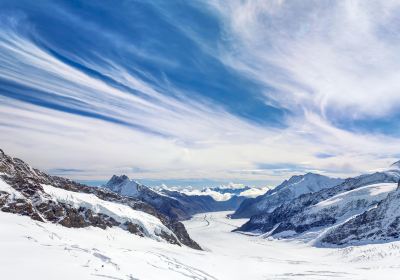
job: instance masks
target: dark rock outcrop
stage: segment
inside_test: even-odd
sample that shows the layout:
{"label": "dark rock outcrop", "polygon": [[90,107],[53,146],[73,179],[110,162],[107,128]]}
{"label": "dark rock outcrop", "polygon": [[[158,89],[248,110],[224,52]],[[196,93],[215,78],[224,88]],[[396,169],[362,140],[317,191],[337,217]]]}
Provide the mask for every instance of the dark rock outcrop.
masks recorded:
{"label": "dark rock outcrop", "polygon": [[33,168],[21,160],[7,156],[1,149],[0,152],[0,178],[18,192],[18,196],[4,191],[0,191],[0,211],[7,212],[28,216],[38,221],[57,223],[64,226],[75,228],[91,226],[102,228],[117,226],[126,229],[130,232],[141,236],[145,235],[143,231],[139,226],[132,224],[121,224],[111,217],[101,213],[94,213],[90,210],[82,207],[76,208],[66,204],[58,202],[45,192],[41,185],[44,184],[74,192],[93,194],[103,200],[123,204],[128,206],[135,210],[142,211],[156,217],[169,229],[174,233],[174,236],[162,231],[159,236],[172,244],[183,244],[196,249],[201,249],[199,245],[190,238],[184,226],[180,222],[161,213],[152,206],[138,199],[122,196],[110,191],[104,189],[91,187],[84,185],[62,177],[52,176]]}

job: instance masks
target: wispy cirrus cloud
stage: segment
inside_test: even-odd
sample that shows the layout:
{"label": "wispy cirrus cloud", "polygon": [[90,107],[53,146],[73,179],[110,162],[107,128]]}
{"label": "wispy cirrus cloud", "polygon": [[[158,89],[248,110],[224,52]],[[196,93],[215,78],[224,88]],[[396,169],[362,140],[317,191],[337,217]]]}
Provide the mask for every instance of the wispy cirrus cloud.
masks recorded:
{"label": "wispy cirrus cloud", "polygon": [[[80,37],[61,40],[35,20],[33,11],[7,12],[0,23],[0,140],[6,151],[25,159],[42,168],[65,173],[75,178],[90,180],[105,179],[113,173],[127,173],[135,178],[175,180],[181,179],[275,183],[294,173],[314,171],[337,176],[346,176],[387,166],[398,153],[399,142],[394,133],[379,134],[353,123],[360,121],[393,117],[398,107],[397,56],[395,50],[398,44],[395,27],[395,3],[353,3],[264,1],[210,1],[206,8],[191,3],[189,11],[199,10],[196,19],[210,18],[219,32],[211,34],[203,32],[197,21],[196,29],[186,23],[189,19],[172,17],[167,4],[150,12],[165,30],[161,35],[147,26],[129,26],[128,9],[120,13],[120,29],[111,23],[104,30],[96,17],[81,17],[70,7],[54,4],[55,23],[64,20],[57,30],[66,30],[75,24]],[[93,4],[95,9],[103,9],[102,4]],[[92,35],[97,44],[86,39]],[[378,18],[377,11],[385,16]],[[384,35],[390,31],[394,36]]]}
{"label": "wispy cirrus cloud", "polygon": [[227,47],[219,56],[229,65],[255,77],[260,81],[279,90],[281,94],[271,93],[266,95],[282,106],[292,106],[317,111],[326,117],[356,119],[370,117],[380,117],[393,114],[400,98],[398,70],[400,66],[398,50],[400,39],[397,26],[399,5],[396,1],[344,1],[340,2],[324,1],[232,1],[228,4],[222,1],[209,1],[226,25]]}

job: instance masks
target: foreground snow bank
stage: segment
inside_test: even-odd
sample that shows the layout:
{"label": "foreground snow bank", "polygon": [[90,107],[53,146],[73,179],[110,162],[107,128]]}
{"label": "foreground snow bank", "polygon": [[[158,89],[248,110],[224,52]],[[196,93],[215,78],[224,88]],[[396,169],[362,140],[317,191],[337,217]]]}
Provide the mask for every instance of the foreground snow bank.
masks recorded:
{"label": "foreground snow bank", "polygon": [[[148,280],[169,279],[231,280],[240,279],[349,279],[396,279],[397,262],[399,254],[389,251],[398,250],[399,244],[370,246],[344,250],[313,248],[304,243],[281,241],[270,241],[260,238],[231,232],[232,228],[236,227],[245,220],[231,220],[226,218],[227,212],[200,214],[185,223],[191,233],[208,251],[200,251],[135,236],[117,227],[102,229],[91,227],[72,229],[49,223],[40,223],[26,217],[0,212],[0,259],[2,279],[22,280],[51,279],[67,280],[74,279],[121,279],[125,280],[140,279]],[[383,250],[386,254],[380,255]]]}

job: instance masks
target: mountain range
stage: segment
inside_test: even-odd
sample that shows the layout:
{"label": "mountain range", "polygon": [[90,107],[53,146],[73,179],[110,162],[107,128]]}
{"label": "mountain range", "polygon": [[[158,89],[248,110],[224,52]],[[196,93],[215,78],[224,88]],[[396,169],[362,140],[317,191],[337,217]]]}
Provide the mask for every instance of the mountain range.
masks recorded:
{"label": "mountain range", "polygon": [[103,229],[111,227],[118,227],[133,234],[163,242],[179,245],[185,245],[197,249],[201,249],[199,245],[191,239],[182,223],[171,217],[160,212],[154,207],[142,200],[131,197],[123,196],[105,189],[86,186],[61,177],[51,176],[34,168],[17,158],[10,157],[0,150],[0,211],[28,216],[34,220],[45,223],[53,223],[70,228],[97,227]]}
{"label": "mountain range", "polygon": [[174,188],[162,187],[157,189],[148,187],[134,180],[129,179],[127,175],[113,175],[109,181],[101,187],[119,194],[125,196],[136,198],[151,205],[163,214],[178,220],[186,220],[190,218],[195,214],[199,213],[219,211],[229,211],[237,209],[242,202],[249,196],[265,192],[265,189],[251,188],[247,186],[231,188],[227,187],[220,187],[199,189],[185,188],[178,189]]}
{"label": "mountain range", "polygon": [[[362,175],[344,180],[340,183],[332,187],[325,187],[315,192],[304,193],[297,197],[283,201],[279,205],[275,204],[273,209],[269,208],[254,215],[244,224],[234,231],[250,232],[260,234],[265,237],[286,238],[298,238],[310,241],[319,246],[345,245],[392,240],[399,236],[400,208],[400,192],[398,185],[400,178],[400,171],[392,166],[389,170]],[[263,197],[274,197],[267,193]]]}
{"label": "mountain range", "polygon": [[[312,173],[293,176],[276,187],[267,191],[243,186],[198,189],[151,188],[132,180],[127,175],[113,176],[105,185],[98,187],[91,187],[60,177],[52,176],[32,167],[19,159],[10,157],[0,150],[0,211],[27,216],[36,221],[44,223],[52,223],[71,228],[97,227],[103,229],[116,227],[142,237],[197,249],[202,249],[189,235],[180,220],[186,220],[198,213],[218,211],[237,210],[229,217],[233,219],[250,217],[248,221],[232,231],[245,232],[268,238],[287,238],[304,240],[318,246],[345,246],[349,245],[392,241],[400,238],[400,167],[397,161],[386,170],[345,179],[334,178]],[[265,192],[254,198],[246,197]]]}

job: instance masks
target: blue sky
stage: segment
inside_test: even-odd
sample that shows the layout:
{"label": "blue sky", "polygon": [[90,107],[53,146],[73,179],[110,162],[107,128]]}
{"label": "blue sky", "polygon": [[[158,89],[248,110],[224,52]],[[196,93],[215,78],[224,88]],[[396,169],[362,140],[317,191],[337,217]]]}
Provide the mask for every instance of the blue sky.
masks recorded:
{"label": "blue sky", "polygon": [[314,172],[343,177],[384,168],[399,158],[400,44],[399,4],[394,1],[226,1],[210,0],[198,1],[4,1],[0,3],[0,139],[3,150],[51,173],[87,181],[103,181],[113,174],[124,173],[152,184],[166,183],[179,185],[224,183],[232,181],[259,185],[274,184],[295,173]]}

